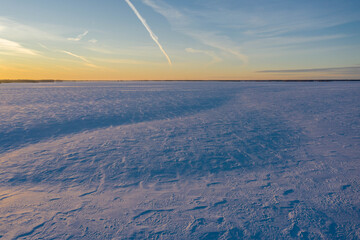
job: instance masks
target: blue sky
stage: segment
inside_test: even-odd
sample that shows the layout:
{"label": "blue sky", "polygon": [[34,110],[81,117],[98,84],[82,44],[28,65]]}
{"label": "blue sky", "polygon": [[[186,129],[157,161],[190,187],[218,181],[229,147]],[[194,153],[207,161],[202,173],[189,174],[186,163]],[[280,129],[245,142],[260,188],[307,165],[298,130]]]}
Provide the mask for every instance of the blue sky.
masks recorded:
{"label": "blue sky", "polygon": [[[360,78],[360,1],[335,1],[331,0],[305,1],[266,0],[254,1],[225,0],[221,1],[130,0],[158,40],[160,47],[151,37],[148,31],[125,0],[89,1],[1,0],[0,17],[0,78],[34,78],[95,79],[287,79]],[[172,65],[167,60],[165,54],[171,59]]]}

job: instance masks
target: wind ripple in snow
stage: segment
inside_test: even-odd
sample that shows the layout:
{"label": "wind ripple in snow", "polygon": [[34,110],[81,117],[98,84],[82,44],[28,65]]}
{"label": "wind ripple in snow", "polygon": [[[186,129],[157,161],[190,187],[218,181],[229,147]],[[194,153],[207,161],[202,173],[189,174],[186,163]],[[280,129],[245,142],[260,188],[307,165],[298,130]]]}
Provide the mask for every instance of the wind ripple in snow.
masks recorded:
{"label": "wind ripple in snow", "polygon": [[0,86],[0,139],[1,144],[0,163],[0,235],[5,239],[43,238],[50,239],[239,239],[297,238],[304,239],[359,239],[360,185],[359,173],[360,139],[360,107],[359,84],[346,82],[336,83],[182,83],[171,82],[167,83],[72,83],[50,84],[5,84]]}

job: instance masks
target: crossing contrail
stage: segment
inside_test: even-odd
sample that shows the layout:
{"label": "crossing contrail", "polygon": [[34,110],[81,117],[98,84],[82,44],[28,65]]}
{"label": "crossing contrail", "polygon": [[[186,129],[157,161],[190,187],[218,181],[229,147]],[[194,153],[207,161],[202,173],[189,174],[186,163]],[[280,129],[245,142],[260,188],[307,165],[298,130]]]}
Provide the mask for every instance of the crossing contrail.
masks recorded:
{"label": "crossing contrail", "polygon": [[130,7],[133,11],[144,26],[146,28],[150,35],[153,40],[158,46],[167,59],[170,65],[172,65],[172,63],[169,57],[161,45],[158,40],[158,37],[153,33],[151,29],[146,22],[146,21],[140,14],[135,7],[130,1],[131,0],[125,0],[126,2]]}

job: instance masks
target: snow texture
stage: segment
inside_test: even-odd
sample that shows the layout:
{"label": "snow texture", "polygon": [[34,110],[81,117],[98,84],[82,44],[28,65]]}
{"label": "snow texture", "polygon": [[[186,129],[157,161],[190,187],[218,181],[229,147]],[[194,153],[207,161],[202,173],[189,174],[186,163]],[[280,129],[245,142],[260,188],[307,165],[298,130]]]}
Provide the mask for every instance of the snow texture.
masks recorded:
{"label": "snow texture", "polygon": [[7,239],[292,239],[360,239],[360,82],[302,82],[298,83],[202,82],[62,82],[64,83],[0,84],[0,238]]}

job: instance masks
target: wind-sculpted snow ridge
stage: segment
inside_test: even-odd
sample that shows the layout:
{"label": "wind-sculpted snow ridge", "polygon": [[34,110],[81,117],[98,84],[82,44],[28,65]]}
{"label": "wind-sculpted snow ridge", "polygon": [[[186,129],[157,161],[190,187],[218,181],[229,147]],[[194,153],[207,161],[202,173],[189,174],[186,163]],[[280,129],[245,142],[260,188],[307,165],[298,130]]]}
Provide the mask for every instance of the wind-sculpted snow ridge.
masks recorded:
{"label": "wind-sculpted snow ridge", "polygon": [[0,155],[0,235],[5,239],[202,239],[360,239],[360,231],[359,141],[360,137],[360,84],[347,82],[325,83],[275,83],[187,82],[138,83],[89,83],[19,84],[0,86],[0,115],[3,120],[0,124],[0,140],[3,145]]}
{"label": "wind-sculpted snow ridge", "polygon": [[224,97],[223,92],[211,88],[206,91],[202,91],[198,88],[191,88],[177,84],[170,86],[154,83],[151,86],[131,83],[123,84],[108,84],[104,86],[94,83],[91,88],[85,84],[77,83],[64,83],[59,86],[52,84],[38,84],[31,87],[21,84],[15,87],[9,86],[2,89],[0,100],[0,116],[3,120],[0,126],[0,133],[4,134],[0,141],[0,153],[18,147],[56,137],[98,128],[149,121],[160,119],[168,119],[201,111],[219,106],[231,98],[231,94]]}

